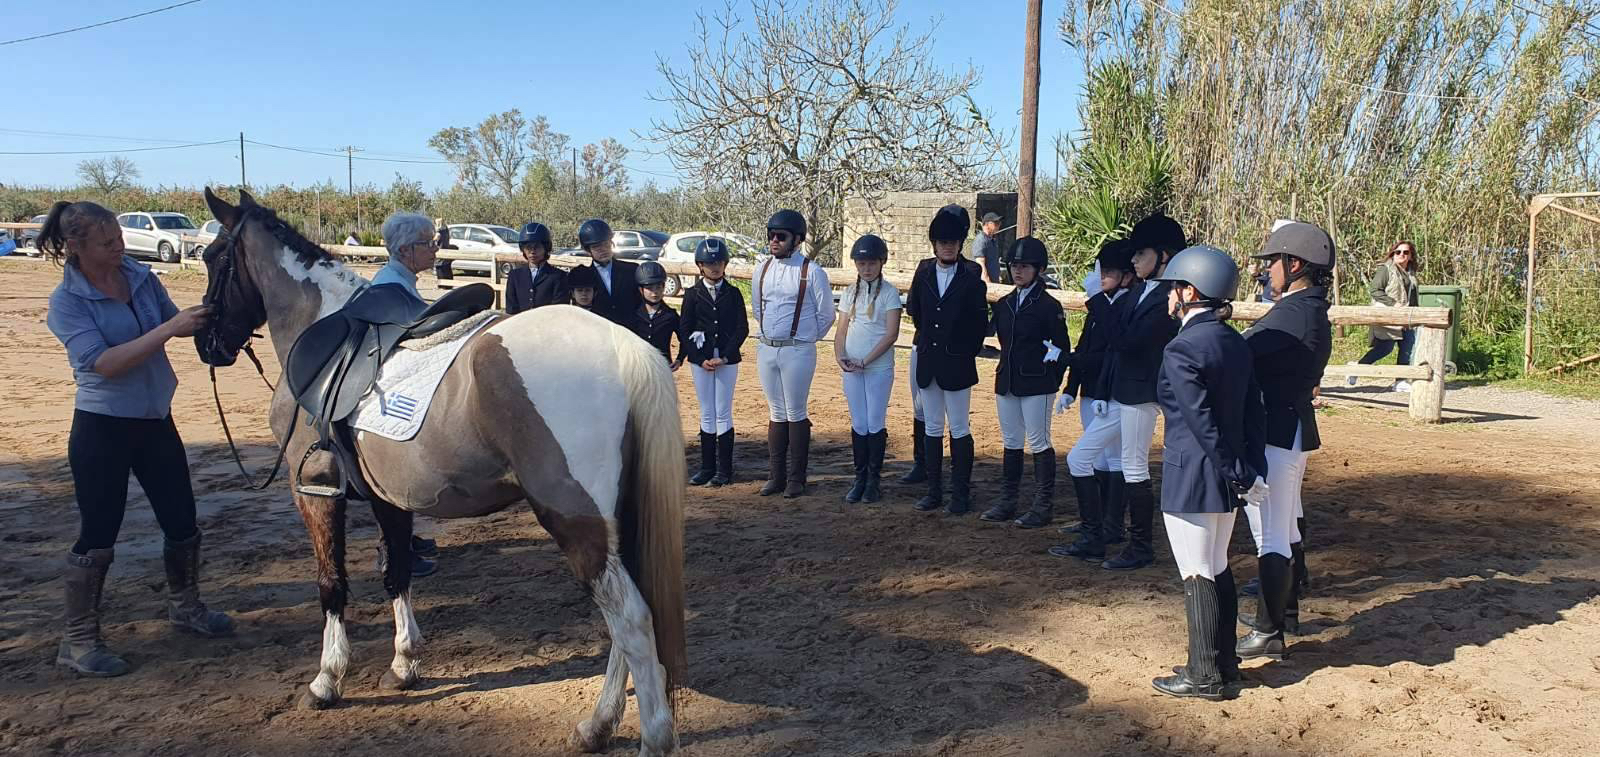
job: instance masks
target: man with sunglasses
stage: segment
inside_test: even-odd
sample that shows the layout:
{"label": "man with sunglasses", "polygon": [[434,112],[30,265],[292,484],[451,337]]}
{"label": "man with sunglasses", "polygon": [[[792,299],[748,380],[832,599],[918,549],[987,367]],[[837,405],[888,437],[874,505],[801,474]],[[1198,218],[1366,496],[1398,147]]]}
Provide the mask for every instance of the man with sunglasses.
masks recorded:
{"label": "man with sunglasses", "polygon": [[757,350],[758,374],[769,405],[768,439],[770,475],[760,494],[765,497],[782,492],[787,499],[801,496],[805,490],[811,426],[807,409],[808,396],[816,365],[816,342],[827,333],[835,318],[831,288],[825,269],[797,251],[806,234],[806,220],[797,211],[785,209],[773,214],[767,225],[769,257],[760,263],[753,283],[752,312],[758,324],[759,344]]}

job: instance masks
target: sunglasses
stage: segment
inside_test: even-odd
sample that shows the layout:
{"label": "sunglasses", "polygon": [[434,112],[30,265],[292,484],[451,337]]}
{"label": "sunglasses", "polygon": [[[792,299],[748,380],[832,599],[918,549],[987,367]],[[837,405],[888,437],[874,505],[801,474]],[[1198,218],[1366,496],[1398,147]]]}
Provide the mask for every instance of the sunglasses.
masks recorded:
{"label": "sunglasses", "polygon": [[783,231],[769,231],[768,240],[773,241],[787,242],[793,237],[789,232]]}

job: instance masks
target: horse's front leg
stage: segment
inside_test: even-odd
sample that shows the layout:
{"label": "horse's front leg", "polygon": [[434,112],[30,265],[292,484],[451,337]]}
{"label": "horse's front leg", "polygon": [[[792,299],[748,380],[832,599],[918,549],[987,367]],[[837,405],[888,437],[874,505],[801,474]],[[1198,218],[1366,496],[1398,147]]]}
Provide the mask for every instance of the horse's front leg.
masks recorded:
{"label": "horse's front leg", "polygon": [[342,696],[342,682],[349,665],[350,649],[343,616],[348,596],[348,582],[345,566],[345,502],[343,498],[318,497],[295,494],[294,499],[308,529],[317,565],[317,575],[320,601],[324,616],[323,646],[319,671],[299,705],[308,709],[324,709],[338,703]]}
{"label": "horse's front leg", "polygon": [[384,540],[386,556],[384,575],[385,590],[392,603],[395,617],[395,654],[390,668],[380,679],[380,688],[387,690],[406,690],[415,686],[420,679],[418,656],[421,650],[423,638],[412,608],[411,598],[413,514],[384,502],[373,500],[372,507]]}

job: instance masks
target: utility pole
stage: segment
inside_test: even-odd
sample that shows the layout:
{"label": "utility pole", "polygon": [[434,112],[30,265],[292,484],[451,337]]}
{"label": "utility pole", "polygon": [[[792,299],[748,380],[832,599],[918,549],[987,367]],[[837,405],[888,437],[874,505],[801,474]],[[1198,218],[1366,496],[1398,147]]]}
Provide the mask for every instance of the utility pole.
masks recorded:
{"label": "utility pole", "polygon": [[353,153],[362,150],[353,146],[347,146],[343,149],[347,154],[347,193],[355,200],[358,219],[357,228],[363,228],[361,204],[359,198],[355,195],[353,187]]}
{"label": "utility pole", "polygon": [[241,177],[240,186],[242,190],[246,186],[245,155],[245,144],[244,133],[241,131],[239,135],[239,154]]}
{"label": "utility pole", "polygon": [[574,205],[574,215],[578,216],[578,195],[577,172],[578,152],[577,148],[572,148],[571,176],[572,198]]}
{"label": "utility pole", "polygon": [[1028,0],[1024,55],[1023,90],[1017,221],[1017,236],[1031,236],[1033,232],[1037,140],[1042,0]]}

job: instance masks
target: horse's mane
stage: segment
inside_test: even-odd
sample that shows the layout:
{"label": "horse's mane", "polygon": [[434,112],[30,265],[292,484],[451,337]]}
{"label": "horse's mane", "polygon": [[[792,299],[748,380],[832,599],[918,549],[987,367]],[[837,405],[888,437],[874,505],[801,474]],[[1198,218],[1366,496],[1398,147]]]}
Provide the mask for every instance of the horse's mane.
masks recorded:
{"label": "horse's mane", "polygon": [[264,227],[283,245],[294,252],[297,260],[308,270],[320,263],[340,263],[339,259],[315,243],[307,239],[288,223],[279,218],[272,209],[257,205],[246,212],[250,214],[258,214],[265,217],[260,219]]}

